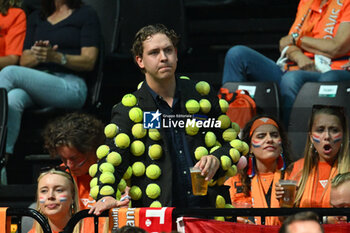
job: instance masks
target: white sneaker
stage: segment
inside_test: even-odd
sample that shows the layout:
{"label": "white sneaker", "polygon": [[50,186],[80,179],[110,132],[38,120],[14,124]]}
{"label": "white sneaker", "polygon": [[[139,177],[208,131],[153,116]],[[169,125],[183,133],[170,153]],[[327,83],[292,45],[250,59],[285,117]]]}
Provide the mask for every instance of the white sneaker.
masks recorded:
{"label": "white sneaker", "polygon": [[2,167],[1,171],[0,172],[0,183],[1,185],[5,185],[9,184],[7,182],[7,178],[6,167]]}

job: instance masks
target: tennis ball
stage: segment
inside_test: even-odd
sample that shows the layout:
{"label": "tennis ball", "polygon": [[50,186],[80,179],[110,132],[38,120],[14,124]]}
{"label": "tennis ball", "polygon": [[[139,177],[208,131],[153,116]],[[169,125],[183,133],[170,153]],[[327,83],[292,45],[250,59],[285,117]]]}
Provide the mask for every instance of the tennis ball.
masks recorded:
{"label": "tennis ball", "polygon": [[148,166],[146,170],[146,176],[151,179],[153,179],[153,180],[158,178],[161,174],[161,170],[158,165],[154,164],[152,164]]}
{"label": "tennis ball", "polygon": [[149,129],[148,134],[151,139],[155,141],[157,141],[161,139],[161,136],[158,130],[156,129]]}
{"label": "tennis ball", "polygon": [[199,103],[197,103],[199,102],[193,99],[191,99],[187,101],[185,105],[186,109],[187,109],[188,113],[193,114],[197,113],[199,111],[200,107]]}
{"label": "tennis ball", "polygon": [[129,117],[133,122],[137,123],[141,122],[143,118],[143,114],[142,110],[138,107],[134,107],[129,110]]}
{"label": "tennis ball", "polygon": [[115,137],[119,130],[118,126],[116,124],[112,123],[108,124],[104,129],[104,133],[107,138],[111,138]]}
{"label": "tennis ball", "polygon": [[115,178],[113,174],[114,173],[108,172],[103,172],[100,176],[99,178],[101,183],[106,184],[113,184],[115,182]]}
{"label": "tennis ball", "polygon": [[217,181],[213,179],[212,179],[208,182],[208,186],[213,187],[216,183]]}
{"label": "tennis ball", "polygon": [[106,185],[102,187],[100,191],[100,194],[104,196],[110,195],[114,194],[114,190],[111,186],[107,185]]}
{"label": "tennis ball", "polygon": [[193,126],[189,124],[190,125],[187,125],[185,130],[188,135],[193,136],[197,134],[199,130],[199,128],[194,124]]}
{"label": "tennis ball", "polygon": [[213,132],[209,131],[205,134],[205,143],[207,147],[211,147],[215,145],[217,138],[216,140],[216,136]]}
{"label": "tennis ball", "polygon": [[121,191],[119,192],[123,192],[125,189],[127,185],[125,180],[123,179],[121,179],[117,187],[119,188],[117,189]]}
{"label": "tennis ball", "polygon": [[140,89],[143,83],[143,81],[142,81],[138,84],[137,89]]}
{"label": "tennis ball", "polygon": [[233,208],[235,207],[231,204],[227,203],[225,204],[225,208]]}
{"label": "tennis ball", "polygon": [[226,204],[224,197],[220,195],[217,195],[216,200],[216,208],[225,208],[225,204]]}
{"label": "tennis ball", "polygon": [[237,139],[235,139],[231,141],[230,144],[231,146],[235,148],[240,152],[242,152],[244,148],[241,140]]}
{"label": "tennis ball", "polygon": [[130,189],[129,193],[131,198],[134,200],[139,200],[142,196],[142,190],[137,186],[132,186]]}
{"label": "tennis ball", "polygon": [[231,166],[232,165],[231,160],[228,156],[224,155],[223,154],[220,158],[222,168],[224,169],[222,170],[226,170],[225,171],[229,169]]}
{"label": "tennis ball", "polygon": [[155,208],[161,208],[162,206],[162,204],[158,201],[153,201],[150,206],[150,207]]}
{"label": "tennis ball", "polygon": [[118,166],[122,161],[122,157],[121,156],[118,152],[113,151],[107,155],[106,161],[114,166]]}
{"label": "tennis ball", "polygon": [[94,164],[90,166],[89,170],[89,174],[92,178],[93,177],[96,175],[98,167],[98,164]]}
{"label": "tennis ball", "polygon": [[90,190],[90,196],[94,199],[96,200],[99,192],[99,186],[95,185],[97,186],[92,187]]}
{"label": "tennis ball", "polygon": [[150,183],[152,184],[148,184],[146,190],[146,194],[149,198],[154,199],[156,199],[160,194],[161,190],[159,186],[160,185],[158,185],[154,183]]}
{"label": "tennis ball", "polygon": [[116,199],[119,200],[120,200],[121,196],[121,192],[118,190],[117,189],[116,195]]}
{"label": "tennis ball", "polygon": [[132,167],[131,169],[130,165],[124,174],[122,178],[125,180],[127,180],[131,178],[132,174]]}
{"label": "tennis ball", "polygon": [[205,147],[201,146],[199,147],[197,147],[194,153],[196,159],[199,160],[203,157],[203,156],[208,155],[208,151]]}
{"label": "tennis ball", "polygon": [[229,142],[237,138],[237,133],[234,129],[230,128],[229,128],[225,130],[222,135],[223,140]]}
{"label": "tennis ball", "polygon": [[186,80],[190,80],[190,78],[186,76],[181,76],[178,78]]}
{"label": "tennis ball", "polygon": [[132,106],[136,105],[137,101],[136,97],[132,94],[127,94],[123,96],[122,100],[122,104],[127,107],[134,107]]}
{"label": "tennis ball", "polygon": [[115,138],[115,142],[116,146],[122,149],[124,149],[128,147],[130,143],[130,139],[128,135],[124,133],[119,133]]}
{"label": "tennis ball", "polygon": [[237,149],[233,148],[232,147],[229,151],[229,153],[233,163],[237,163],[239,161],[240,157],[240,153]]}
{"label": "tennis ball", "polygon": [[142,176],[145,172],[145,165],[141,162],[135,162],[132,166],[132,171],[133,175],[138,177]]}
{"label": "tennis ball", "polygon": [[222,122],[221,123],[221,127],[219,128],[223,129],[226,129],[231,126],[231,121],[229,117],[227,115],[223,114],[224,115],[220,115],[218,118],[218,121]]}
{"label": "tennis ball", "polygon": [[102,145],[98,147],[96,151],[96,156],[97,154],[98,159],[101,159],[105,157],[109,152],[110,148],[106,145]]}
{"label": "tennis ball", "polygon": [[233,165],[230,167],[229,168],[225,174],[225,176],[230,177],[232,177],[236,175],[237,173],[237,169],[236,165]]}
{"label": "tennis ball", "polygon": [[209,112],[210,112],[211,108],[211,104],[209,100],[205,99],[201,99],[199,103],[201,112],[203,112],[205,114]]}
{"label": "tennis ball", "polygon": [[247,160],[245,156],[241,156],[237,164],[237,168],[241,170],[245,168],[247,165]]}
{"label": "tennis ball", "polygon": [[135,124],[132,128],[132,134],[135,138],[139,139],[143,138],[147,133],[147,131],[148,130],[144,129],[143,124],[139,123]]}
{"label": "tennis ball", "polygon": [[200,95],[205,96],[203,95],[208,95],[210,91],[210,85],[205,81],[199,81],[195,86],[195,88]]}
{"label": "tennis ball", "polygon": [[93,187],[97,186],[98,182],[98,178],[96,177],[94,178],[90,181],[90,189]]}
{"label": "tennis ball", "polygon": [[131,153],[136,156],[141,156],[145,151],[145,147],[143,142],[139,140],[136,140],[132,142],[130,148]]}
{"label": "tennis ball", "polygon": [[220,98],[219,103],[222,113],[226,113],[229,107],[229,105],[227,101],[223,99],[221,99]]}
{"label": "tennis ball", "polygon": [[157,160],[157,159],[161,158],[162,154],[162,147],[158,144],[154,144],[149,147],[148,152],[149,157],[153,160]]}
{"label": "tennis ball", "polygon": [[242,147],[243,145],[242,153],[243,155],[247,155],[249,152],[249,146],[246,142],[242,141]]}
{"label": "tennis ball", "polygon": [[211,154],[215,151],[221,147],[222,146],[215,146],[211,148],[209,152]]}
{"label": "tennis ball", "polygon": [[231,128],[232,128],[237,132],[237,136],[240,132],[240,128],[239,124],[235,122],[231,122]]}
{"label": "tennis ball", "polygon": [[102,163],[99,168],[99,169],[102,173],[107,172],[108,172],[114,173],[115,170],[113,165],[111,163],[105,162],[106,163]]}
{"label": "tennis ball", "polygon": [[222,216],[216,216],[213,218],[217,221],[225,221],[225,218]]}

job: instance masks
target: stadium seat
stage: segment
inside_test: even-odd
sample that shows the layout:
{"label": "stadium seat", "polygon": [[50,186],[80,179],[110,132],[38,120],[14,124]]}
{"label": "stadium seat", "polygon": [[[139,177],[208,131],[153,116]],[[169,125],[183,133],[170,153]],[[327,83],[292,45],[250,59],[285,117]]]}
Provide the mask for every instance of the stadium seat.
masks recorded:
{"label": "stadium seat", "polygon": [[350,81],[342,81],[340,82],[308,82],[303,85],[298,94],[295,101],[291,112],[288,129],[288,134],[292,149],[294,153],[294,157],[293,160],[296,160],[302,157],[306,141],[308,126],[308,122],[312,112],[312,105],[328,105],[341,106],[345,108],[346,114],[349,120],[350,109],[349,107],[350,99]]}
{"label": "stadium seat", "polygon": [[280,118],[280,114],[279,89],[276,83],[272,82],[226,82],[222,87],[229,89],[231,93],[239,89],[244,89],[248,91],[251,96],[255,101],[257,106],[257,114],[263,114],[261,113],[268,114],[274,116],[278,119]]}

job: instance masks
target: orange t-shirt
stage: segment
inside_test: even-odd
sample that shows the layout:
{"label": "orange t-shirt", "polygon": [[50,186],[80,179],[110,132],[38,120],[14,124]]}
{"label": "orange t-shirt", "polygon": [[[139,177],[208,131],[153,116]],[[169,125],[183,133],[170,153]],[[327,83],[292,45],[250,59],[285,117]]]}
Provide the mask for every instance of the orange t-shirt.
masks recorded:
{"label": "orange t-shirt", "polygon": [[[84,174],[86,175],[79,176],[77,177],[73,176],[77,184],[79,192],[79,201],[80,199],[79,207],[80,205],[80,210],[89,209],[97,202],[89,195],[90,191],[90,182],[92,178],[91,178],[89,174]],[[94,227],[94,218],[90,217],[84,219],[81,231],[83,233],[88,233],[92,231],[93,231]],[[100,217],[99,220],[99,232],[103,232],[103,230],[107,217]]]}
{"label": "orange t-shirt", "polygon": [[[338,172],[337,165],[336,167],[337,162],[334,163],[333,167],[326,162],[318,162],[318,168],[315,167],[308,177],[307,183],[306,183],[303,195],[300,201],[299,207],[310,208],[308,207],[322,208],[326,208],[330,207],[330,199],[331,181],[335,176]],[[300,159],[294,163],[293,168],[291,173],[287,179],[291,179],[299,181],[299,185],[302,173],[302,169],[304,164],[304,159]]]}
{"label": "orange t-shirt", "polygon": [[[269,208],[266,201],[265,197],[271,185],[271,192],[270,207],[275,208],[280,208],[279,203],[276,197],[275,191],[274,187],[276,182],[278,182],[281,177],[280,171],[273,173],[268,173],[256,175],[252,178],[251,183],[251,187],[250,196],[246,196],[243,192],[243,188],[240,175],[237,175],[228,179],[224,184],[230,186],[230,193],[231,201],[233,205],[237,204],[241,206],[245,204],[254,208]],[[266,217],[265,220],[266,220],[265,225],[281,225],[281,223],[277,217]],[[260,217],[255,217],[255,223],[261,224],[261,220]]]}
{"label": "orange t-shirt", "polygon": [[[295,21],[290,29],[289,34],[291,34],[294,32],[298,32],[300,36],[309,36],[315,38],[320,38],[329,39],[334,38],[338,30],[339,26],[342,22],[350,22],[350,0],[336,1],[337,0],[327,1],[321,8],[320,5],[322,0],[300,0]],[[332,60],[331,67],[333,69],[342,69],[341,66],[348,62],[350,54],[350,50],[344,57]],[[313,59],[314,54],[308,52],[304,52],[305,55]]]}
{"label": "orange t-shirt", "polygon": [[23,45],[25,37],[26,27],[26,16],[23,10],[18,8],[10,8],[5,16],[0,13],[0,56],[15,55],[22,56]]}

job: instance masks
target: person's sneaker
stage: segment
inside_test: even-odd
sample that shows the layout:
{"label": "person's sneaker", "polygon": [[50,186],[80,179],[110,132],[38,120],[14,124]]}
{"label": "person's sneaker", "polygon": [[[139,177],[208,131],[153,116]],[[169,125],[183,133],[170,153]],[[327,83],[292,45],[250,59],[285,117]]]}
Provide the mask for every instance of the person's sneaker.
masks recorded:
{"label": "person's sneaker", "polygon": [[7,177],[6,168],[5,166],[1,168],[0,175],[0,183],[1,185],[5,185],[9,184],[7,182]]}

